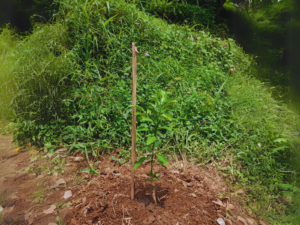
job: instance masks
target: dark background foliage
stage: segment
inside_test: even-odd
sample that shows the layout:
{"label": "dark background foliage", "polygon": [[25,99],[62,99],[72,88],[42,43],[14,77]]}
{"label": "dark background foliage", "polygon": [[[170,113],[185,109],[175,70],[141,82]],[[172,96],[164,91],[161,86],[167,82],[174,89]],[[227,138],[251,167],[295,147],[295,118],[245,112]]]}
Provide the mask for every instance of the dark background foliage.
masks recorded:
{"label": "dark background foliage", "polygon": [[24,32],[25,31],[29,31],[32,27],[32,22],[31,17],[34,15],[37,15],[36,18],[32,18],[37,21],[46,22],[51,18],[58,8],[58,4],[53,4],[53,0],[0,0],[0,25],[10,22],[13,27],[17,27],[20,31]]}

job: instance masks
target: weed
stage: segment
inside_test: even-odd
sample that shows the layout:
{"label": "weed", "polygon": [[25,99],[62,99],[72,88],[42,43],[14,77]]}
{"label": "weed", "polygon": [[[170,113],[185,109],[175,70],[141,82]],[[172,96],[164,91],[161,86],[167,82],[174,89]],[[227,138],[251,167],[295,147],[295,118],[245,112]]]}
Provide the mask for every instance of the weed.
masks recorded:
{"label": "weed", "polygon": [[34,196],[34,200],[36,199],[39,201],[37,202],[42,202],[42,201],[44,198],[44,193],[43,195],[45,188],[46,187],[41,187],[38,191],[33,194]]}
{"label": "weed", "polygon": [[58,216],[56,218],[56,223],[57,221],[58,225],[65,225],[62,219]]}

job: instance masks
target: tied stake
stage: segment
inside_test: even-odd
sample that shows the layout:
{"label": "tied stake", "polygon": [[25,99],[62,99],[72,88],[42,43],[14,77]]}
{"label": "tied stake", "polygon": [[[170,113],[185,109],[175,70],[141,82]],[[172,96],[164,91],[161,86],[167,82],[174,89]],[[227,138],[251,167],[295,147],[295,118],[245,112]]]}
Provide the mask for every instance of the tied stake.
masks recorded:
{"label": "tied stake", "polygon": [[[135,187],[134,172],[133,168],[136,162],[136,108],[134,107],[132,107],[132,150],[131,155],[132,165],[131,184],[131,200],[135,199],[134,198]],[[136,105],[136,92],[137,76],[136,78],[137,72],[137,56],[138,52],[134,42],[132,42],[132,105]]]}

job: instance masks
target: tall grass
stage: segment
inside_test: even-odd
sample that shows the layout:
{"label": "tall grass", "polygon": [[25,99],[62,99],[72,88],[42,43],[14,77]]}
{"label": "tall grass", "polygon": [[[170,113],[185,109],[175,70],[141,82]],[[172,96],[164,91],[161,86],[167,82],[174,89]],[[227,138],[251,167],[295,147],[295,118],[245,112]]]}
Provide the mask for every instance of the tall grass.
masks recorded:
{"label": "tall grass", "polygon": [[14,67],[17,60],[17,53],[16,49],[19,41],[17,36],[13,30],[9,29],[9,27],[5,27],[1,32],[0,37],[0,120],[10,120],[14,119],[13,111],[10,107],[11,101],[13,100],[14,94],[16,90],[16,85],[14,81],[14,74],[12,71]]}
{"label": "tall grass", "polygon": [[1,91],[1,111],[4,119],[12,119],[12,114],[18,122],[18,126],[22,127],[14,136],[16,140],[26,140],[27,137],[31,137],[36,135],[36,129],[40,126],[48,124],[51,120],[65,117],[65,111],[66,107],[62,106],[65,95],[64,91],[68,88],[68,78],[70,65],[68,55],[68,38],[65,27],[58,22],[54,25],[41,25],[34,30],[32,34],[20,40],[13,36],[13,32],[8,29],[4,29],[1,35],[1,50],[3,60],[1,62],[2,66],[1,75],[2,86]]}

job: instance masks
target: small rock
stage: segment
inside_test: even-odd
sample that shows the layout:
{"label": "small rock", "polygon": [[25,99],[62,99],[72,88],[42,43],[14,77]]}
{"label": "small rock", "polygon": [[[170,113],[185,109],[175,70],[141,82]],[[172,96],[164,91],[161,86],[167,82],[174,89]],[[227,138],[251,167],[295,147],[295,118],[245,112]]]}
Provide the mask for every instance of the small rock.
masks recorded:
{"label": "small rock", "polygon": [[219,225],[225,225],[225,221],[221,218],[218,218],[217,221]]}
{"label": "small rock", "polygon": [[72,191],[68,190],[70,191],[66,191],[63,197],[65,199],[66,199],[72,196]]}
{"label": "small rock", "polygon": [[62,179],[60,179],[57,181],[56,182],[57,185],[64,184],[65,185],[66,184],[65,180],[61,178]]}
{"label": "small rock", "polygon": [[73,160],[76,162],[80,162],[84,160],[84,158],[82,157],[75,157]]}
{"label": "small rock", "polygon": [[193,193],[189,195],[191,195],[191,196],[196,198],[197,197],[196,194]]}
{"label": "small rock", "polygon": [[55,205],[51,205],[50,208],[42,212],[45,214],[50,214],[54,212],[54,209],[57,207]]}

